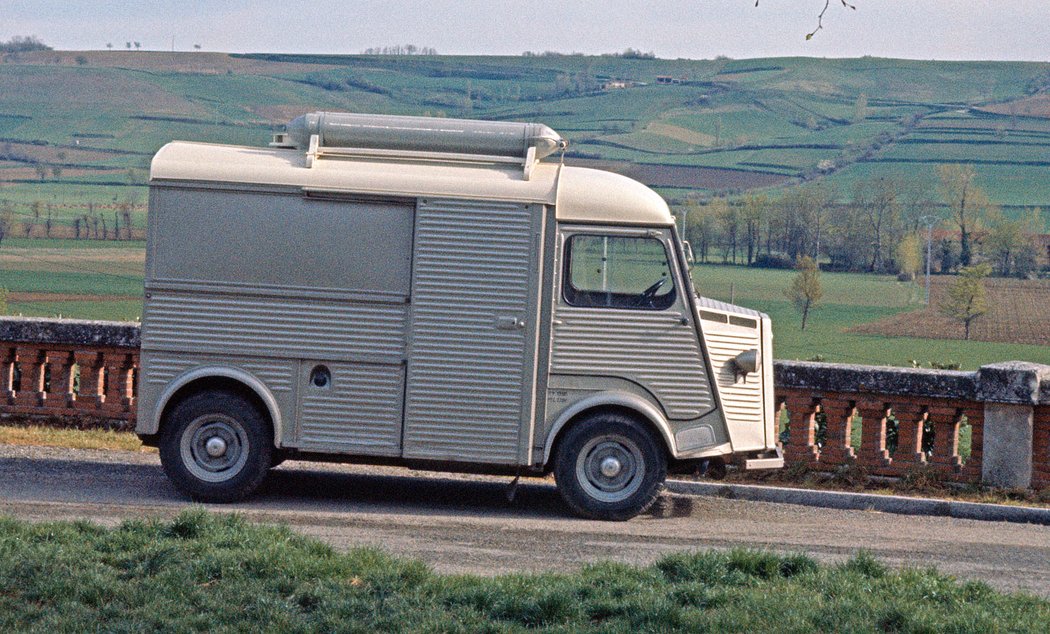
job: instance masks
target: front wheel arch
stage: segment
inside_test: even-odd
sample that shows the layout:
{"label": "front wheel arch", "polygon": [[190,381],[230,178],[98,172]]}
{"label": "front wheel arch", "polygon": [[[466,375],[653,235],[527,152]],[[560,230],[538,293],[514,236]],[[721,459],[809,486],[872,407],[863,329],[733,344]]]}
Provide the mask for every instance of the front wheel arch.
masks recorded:
{"label": "front wheel arch", "polygon": [[545,472],[551,471],[551,459],[555,454],[556,447],[569,429],[580,421],[592,415],[604,412],[619,413],[636,419],[660,439],[669,461],[676,457],[676,447],[670,427],[662,412],[646,400],[631,395],[611,393],[603,393],[590,396],[574,404],[562,412],[548,432],[543,455],[543,463]]}

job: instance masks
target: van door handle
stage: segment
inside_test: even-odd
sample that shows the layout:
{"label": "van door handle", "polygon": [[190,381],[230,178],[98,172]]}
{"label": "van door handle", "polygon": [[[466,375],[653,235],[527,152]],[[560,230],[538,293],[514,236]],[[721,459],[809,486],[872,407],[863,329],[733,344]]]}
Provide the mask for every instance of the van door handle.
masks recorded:
{"label": "van door handle", "polygon": [[517,330],[525,328],[525,321],[516,317],[510,316],[502,316],[497,318],[496,323],[496,328],[500,330]]}

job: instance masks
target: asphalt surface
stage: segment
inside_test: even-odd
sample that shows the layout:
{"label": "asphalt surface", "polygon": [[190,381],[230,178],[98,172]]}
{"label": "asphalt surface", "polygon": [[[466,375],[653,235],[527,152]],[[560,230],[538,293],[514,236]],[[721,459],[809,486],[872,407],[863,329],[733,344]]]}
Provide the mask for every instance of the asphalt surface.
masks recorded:
{"label": "asphalt surface", "polygon": [[[645,565],[670,552],[739,547],[763,548],[783,552],[804,552],[822,561],[840,561],[865,548],[892,566],[932,566],[960,578],[982,580],[1001,590],[1021,590],[1050,598],[1050,526],[832,509],[707,497],[663,496],[655,512],[624,523],[591,522],[568,514],[550,480],[523,480],[512,503],[506,497],[509,478],[420,473],[399,469],[290,462],[273,471],[262,491],[249,502],[208,508],[240,513],[252,521],[280,523],[341,548],[376,546],[398,555],[421,559],[440,572],[495,574],[516,571],[573,570],[583,563],[604,559]],[[127,518],[173,515],[192,503],[178,494],[162,474],[156,454],[43,448],[0,445],[0,513],[33,521],[86,519],[112,526]]]}

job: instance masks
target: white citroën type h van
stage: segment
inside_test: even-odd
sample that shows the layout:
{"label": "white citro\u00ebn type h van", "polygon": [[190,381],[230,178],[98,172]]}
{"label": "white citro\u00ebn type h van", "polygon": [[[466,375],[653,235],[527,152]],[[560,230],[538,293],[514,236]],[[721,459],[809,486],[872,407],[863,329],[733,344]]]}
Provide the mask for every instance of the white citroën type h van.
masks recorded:
{"label": "white citro\u00ebn type h van", "polygon": [[179,490],[200,501],[240,500],[255,491],[270,469],[286,458],[341,461],[514,475],[553,474],[566,504],[583,517],[617,520],[632,518],[653,503],[669,471],[696,469],[701,462],[734,460],[743,468],[782,467],[773,404],[770,319],[764,314],[696,296],[673,217],[661,197],[640,183],[616,174],[540,160],[565,148],[565,141],[546,125],[316,112],[293,120],[268,148],[177,142],[164,146],[152,161],[137,434],[159,450],[165,472]]}

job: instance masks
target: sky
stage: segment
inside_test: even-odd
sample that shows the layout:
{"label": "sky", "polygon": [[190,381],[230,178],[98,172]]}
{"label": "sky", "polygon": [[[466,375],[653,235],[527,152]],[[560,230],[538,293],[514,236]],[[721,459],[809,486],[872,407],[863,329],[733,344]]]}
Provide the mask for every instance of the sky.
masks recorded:
{"label": "sky", "polygon": [[518,55],[526,51],[606,53],[635,48],[665,58],[709,59],[722,54],[734,58],[782,56],[841,57],[871,56],[925,59],[1050,61],[1050,0],[851,0],[857,10],[844,9],[839,0],[832,0],[823,21],[825,27],[808,43],[803,36],[814,29],[825,0],[760,0],[756,8],[754,0],[513,0],[430,0],[424,3],[401,0],[117,0],[0,0],[0,40],[33,34],[55,48],[69,50],[102,49],[110,42],[118,49],[128,41],[139,41],[146,50],[192,50],[195,44],[210,51],[357,54],[367,48],[406,44],[435,48],[441,54]]}

